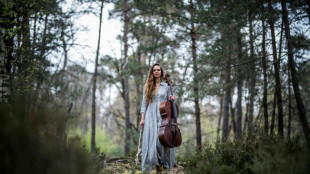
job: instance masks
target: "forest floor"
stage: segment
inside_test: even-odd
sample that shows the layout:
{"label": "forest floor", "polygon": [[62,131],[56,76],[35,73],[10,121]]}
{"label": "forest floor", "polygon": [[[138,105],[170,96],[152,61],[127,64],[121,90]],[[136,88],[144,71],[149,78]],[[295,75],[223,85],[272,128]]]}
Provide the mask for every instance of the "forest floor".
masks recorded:
{"label": "forest floor", "polygon": [[[121,157],[117,158],[113,158],[105,160],[105,166],[103,170],[103,173],[120,174],[142,174],[141,168],[141,164],[140,162],[137,166],[135,163],[135,157]],[[164,170],[160,173],[167,174],[185,174],[185,170],[181,163],[177,162],[174,167],[170,172],[168,170]],[[149,173],[154,174],[155,174],[157,170],[153,170]]]}

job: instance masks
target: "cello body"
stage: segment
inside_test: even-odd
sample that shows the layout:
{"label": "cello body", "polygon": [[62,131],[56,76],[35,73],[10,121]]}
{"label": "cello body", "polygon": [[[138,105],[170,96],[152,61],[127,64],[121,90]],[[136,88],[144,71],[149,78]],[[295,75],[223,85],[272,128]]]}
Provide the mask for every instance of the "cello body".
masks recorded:
{"label": "cello body", "polygon": [[[160,103],[159,110],[160,110],[160,114],[162,118],[162,123],[160,129],[159,127],[158,137],[161,144],[165,147],[171,148],[180,146],[182,142],[182,138],[180,129],[178,127],[177,119],[179,112],[178,107],[174,101],[172,100],[167,100],[167,101]],[[170,84],[170,82],[168,78],[166,78],[167,82],[170,87],[171,93],[172,95],[172,88]],[[168,76],[170,75],[165,74]]]}

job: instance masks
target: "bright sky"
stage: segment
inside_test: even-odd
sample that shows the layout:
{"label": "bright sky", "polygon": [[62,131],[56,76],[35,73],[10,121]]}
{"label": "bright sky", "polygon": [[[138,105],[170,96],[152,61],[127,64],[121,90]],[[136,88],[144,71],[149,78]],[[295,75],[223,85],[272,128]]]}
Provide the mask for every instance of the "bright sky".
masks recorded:
{"label": "bright sky", "polygon": [[[76,20],[78,26],[84,26],[88,30],[80,31],[76,34],[76,39],[75,43],[84,46],[80,47],[80,46],[72,48],[70,51],[69,60],[72,64],[77,63],[84,66],[85,65],[88,72],[94,72],[94,62],[96,54],[97,45],[98,39],[99,21],[99,17],[92,14],[88,14],[82,16]],[[119,57],[121,56],[121,46],[120,42],[116,39],[118,35],[120,35],[122,31],[122,26],[121,22],[117,19],[108,19],[109,15],[108,12],[112,9],[114,5],[109,3],[110,4],[105,4],[103,11],[102,24],[101,33],[100,56],[109,55]],[[98,5],[98,15],[100,11],[100,7]]]}
{"label": "bright sky", "polygon": [[[93,8],[97,11],[98,17],[93,14],[85,14],[74,20],[75,27],[81,28],[75,35],[75,42],[76,46],[70,48],[68,56],[68,66],[70,65],[77,64],[85,67],[88,72],[94,72],[94,67],[98,40],[99,22],[100,4],[93,3]],[[102,20],[101,34],[100,53],[99,58],[105,55],[109,55],[113,57],[121,58],[121,44],[119,40],[117,40],[117,36],[122,34],[122,30],[123,26],[119,19],[109,19],[109,10],[112,10],[114,8],[114,4],[109,3],[105,3],[104,6]],[[104,112],[105,108],[109,102],[103,102],[106,100],[111,100],[110,102],[113,103],[118,93],[117,89],[113,86],[109,86],[104,92],[104,96],[100,96],[97,90],[97,101],[101,107],[99,108],[101,117]],[[73,0],[67,0],[63,7],[64,12],[69,9],[72,3],[77,3]],[[84,4],[86,5],[81,5],[79,10],[85,8],[88,4]],[[52,62],[59,62],[59,57]],[[63,56],[62,58],[61,63],[63,60]]]}

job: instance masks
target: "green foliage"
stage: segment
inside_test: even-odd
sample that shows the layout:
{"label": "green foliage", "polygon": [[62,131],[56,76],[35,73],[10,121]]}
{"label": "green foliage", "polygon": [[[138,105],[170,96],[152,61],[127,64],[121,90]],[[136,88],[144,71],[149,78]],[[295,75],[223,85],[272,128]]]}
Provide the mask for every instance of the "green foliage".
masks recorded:
{"label": "green foliage", "polygon": [[185,138],[183,134],[182,135],[182,145],[180,147],[176,148],[175,149],[175,153],[177,161],[181,160],[193,155],[195,152],[195,148],[192,147],[195,147],[195,142],[193,140],[189,139],[188,139],[184,141],[184,137]]}
{"label": "green foliage", "polygon": [[284,140],[276,137],[264,136],[256,138],[249,138],[245,140],[232,142],[217,142],[213,148],[211,145],[205,145],[201,152],[197,153],[191,157],[186,159],[186,168],[189,173],[217,173],[215,174],[243,173],[309,173],[310,169],[310,155],[309,151],[305,150],[303,145],[298,137],[291,140]]}
{"label": "green foliage", "polygon": [[287,173],[302,174],[310,172],[310,154],[309,150],[303,149],[303,145],[301,142],[299,137],[292,138],[294,139],[284,141],[279,139],[271,140],[273,139],[268,138],[261,142],[260,147],[256,153],[256,157],[253,162],[255,164],[250,168],[254,173],[275,174],[283,174]]}
{"label": "green foliage", "polygon": [[[96,138],[95,138],[97,149],[98,147],[99,152],[102,152],[108,155],[114,156],[118,156],[122,154],[123,154],[123,150],[122,146],[112,141],[112,139],[111,135],[108,135],[105,130],[101,130],[103,129],[97,127],[96,130]],[[91,146],[90,147],[91,138],[91,130],[89,130],[83,138],[82,136],[83,141],[86,145],[86,147],[90,152]]]}
{"label": "green foliage", "polygon": [[68,114],[61,108],[63,107],[51,104],[50,100],[37,102],[37,103],[41,103],[33,107],[27,107],[25,103],[30,102],[28,98],[28,101],[24,101],[13,103],[0,103],[0,136],[1,140],[0,151],[3,160],[0,166],[0,173],[30,173],[34,174],[51,173],[70,173],[79,174],[85,173],[89,174],[93,173],[97,173],[102,166],[104,156],[97,154],[88,154],[84,147],[82,147],[78,138],[72,138],[68,141],[66,141],[66,125],[68,118]]}

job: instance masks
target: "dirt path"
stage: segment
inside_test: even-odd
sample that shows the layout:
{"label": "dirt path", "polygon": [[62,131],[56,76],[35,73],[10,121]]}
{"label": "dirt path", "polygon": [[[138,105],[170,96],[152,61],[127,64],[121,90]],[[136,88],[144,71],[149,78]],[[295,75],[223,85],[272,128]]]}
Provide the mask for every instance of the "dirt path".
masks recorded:
{"label": "dirt path", "polygon": [[[118,158],[113,158],[105,160],[105,166],[102,173],[107,174],[140,174],[142,173],[141,168],[141,164],[140,162],[137,166],[135,163],[135,159],[131,157],[122,157]],[[184,167],[182,167],[180,163],[176,163],[175,167],[169,172],[166,170],[161,173],[165,174],[184,174],[185,172]],[[152,169],[151,174],[155,174],[157,170],[153,170]]]}

